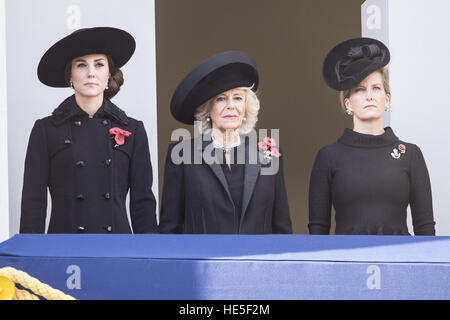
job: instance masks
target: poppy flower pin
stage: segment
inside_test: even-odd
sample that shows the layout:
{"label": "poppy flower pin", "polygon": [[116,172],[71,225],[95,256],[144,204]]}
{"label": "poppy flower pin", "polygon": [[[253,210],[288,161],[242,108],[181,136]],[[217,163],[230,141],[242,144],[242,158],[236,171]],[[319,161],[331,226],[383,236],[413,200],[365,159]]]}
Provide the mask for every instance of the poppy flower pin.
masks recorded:
{"label": "poppy flower pin", "polygon": [[123,145],[125,142],[125,138],[130,136],[132,133],[128,131],[116,127],[109,129],[109,133],[112,135],[114,135],[114,139],[116,143],[115,147]]}
{"label": "poppy flower pin", "polygon": [[272,156],[279,158],[281,157],[281,154],[276,146],[276,142],[275,139],[269,137],[265,137],[264,140],[258,143],[258,148],[262,151],[264,152],[264,158],[270,160]]}

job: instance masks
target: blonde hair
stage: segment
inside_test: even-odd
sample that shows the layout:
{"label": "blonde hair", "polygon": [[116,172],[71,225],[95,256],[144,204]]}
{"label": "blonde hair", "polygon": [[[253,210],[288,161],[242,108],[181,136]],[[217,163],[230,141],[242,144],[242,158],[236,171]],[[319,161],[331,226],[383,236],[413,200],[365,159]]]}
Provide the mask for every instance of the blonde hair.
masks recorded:
{"label": "blonde hair", "polygon": [[[384,89],[386,93],[387,94],[391,95],[390,87],[389,82],[389,71],[387,67],[382,67],[384,68],[379,69],[373,72],[378,72],[381,74],[382,78],[382,82]],[[341,108],[345,113],[346,111],[345,100],[349,98],[354,88],[349,89],[344,91],[340,91],[340,102]]]}
{"label": "blonde hair", "polygon": [[[245,116],[246,120],[244,121],[239,129],[240,134],[246,134],[251,132],[255,127],[258,119],[258,115],[260,107],[260,102],[258,98],[256,93],[247,87],[238,88],[244,90],[246,95]],[[211,98],[195,110],[194,117],[197,121],[201,121],[203,131],[212,128],[212,120],[208,121],[209,116],[212,104],[213,98]]]}

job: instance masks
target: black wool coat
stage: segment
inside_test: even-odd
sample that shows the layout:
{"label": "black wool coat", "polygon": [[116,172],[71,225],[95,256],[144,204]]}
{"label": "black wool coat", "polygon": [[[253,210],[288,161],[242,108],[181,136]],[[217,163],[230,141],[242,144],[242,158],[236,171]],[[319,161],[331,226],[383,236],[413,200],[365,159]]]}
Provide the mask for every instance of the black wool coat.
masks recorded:
{"label": "black wool coat", "polygon": [[[277,159],[273,157],[270,161],[261,157],[256,145],[250,145],[248,139],[238,148],[245,148],[244,185],[242,199],[242,211],[239,215],[236,211],[227,182],[220,163],[213,162],[205,158],[216,158],[216,152],[223,152],[214,148],[209,137],[199,138],[171,144],[166,158],[159,228],[161,233],[229,234],[253,234],[292,233],[291,221],[289,213],[288,203],[283,174],[282,158]],[[261,174],[266,170],[270,173],[269,167],[278,167],[277,171],[270,174]],[[271,165],[271,161],[279,161],[276,166]],[[253,159],[249,150],[255,151]]]}
{"label": "black wool coat", "polygon": [[[151,233],[158,232],[156,220],[156,201],[151,189],[152,185],[152,170],[147,135],[142,122],[129,117],[109,100],[105,98],[102,106],[92,118],[77,105],[75,97],[71,95],[50,116],[36,121],[31,133],[26,156],[22,196],[20,233],[44,233],[47,207],[47,188],[51,196],[51,214],[48,233]],[[109,131],[113,127],[131,132],[122,145],[118,145]],[[128,191],[130,192],[130,214],[132,230],[128,220],[125,202]]]}

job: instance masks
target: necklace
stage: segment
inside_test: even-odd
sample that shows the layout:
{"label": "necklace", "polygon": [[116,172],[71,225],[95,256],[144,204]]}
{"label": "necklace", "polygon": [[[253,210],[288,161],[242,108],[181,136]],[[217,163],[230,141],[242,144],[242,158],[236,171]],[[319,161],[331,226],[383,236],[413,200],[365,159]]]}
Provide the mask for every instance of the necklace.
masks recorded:
{"label": "necklace", "polygon": [[218,149],[222,149],[226,154],[230,153],[231,149],[240,145],[241,144],[241,140],[239,135],[237,136],[237,140],[235,143],[225,146],[217,141],[214,136],[212,136],[213,144],[214,142],[214,147]]}

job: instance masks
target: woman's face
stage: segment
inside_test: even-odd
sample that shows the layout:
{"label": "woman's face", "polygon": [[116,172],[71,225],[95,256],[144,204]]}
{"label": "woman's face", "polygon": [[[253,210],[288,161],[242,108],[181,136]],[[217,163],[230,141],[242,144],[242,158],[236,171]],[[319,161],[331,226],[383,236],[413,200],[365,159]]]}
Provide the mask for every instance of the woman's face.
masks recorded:
{"label": "woman's face", "polygon": [[236,88],[220,94],[213,98],[212,99],[211,104],[210,117],[214,128],[222,131],[239,129],[241,126],[245,115],[246,97],[246,92],[244,89]]}
{"label": "woman's face", "polygon": [[71,79],[74,90],[80,95],[87,97],[95,97],[102,95],[107,86],[110,75],[108,61],[106,55],[100,54],[93,54],[76,58],[72,60],[71,75]]}
{"label": "woman's face", "polygon": [[356,118],[362,121],[379,119],[383,117],[383,115],[386,110],[390,100],[390,95],[385,92],[382,76],[380,72],[376,71],[368,76],[357,86],[351,90],[350,97],[344,100],[347,109],[351,110]]}

